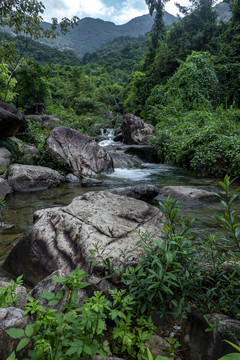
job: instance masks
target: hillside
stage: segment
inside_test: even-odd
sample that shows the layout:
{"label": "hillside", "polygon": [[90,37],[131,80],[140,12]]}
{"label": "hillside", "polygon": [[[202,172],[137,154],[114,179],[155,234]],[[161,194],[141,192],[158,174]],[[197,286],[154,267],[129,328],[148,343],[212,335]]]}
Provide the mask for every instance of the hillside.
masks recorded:
{"label": "hillside", "polygon": [[[54,39],[41,39],[42,43],[49,45],[62,51],[65,50],[73,50],[78,57],[82,57],[86,52],[91,53],[95,51],[100,47],[118,37],[126,36],[137,37],[145,34],[151,29],[154,18],[149,15],[142,15],[144,16],[137,17],[122,25],[117,25],[112,22],[87,17],[78,21],[78,25],[72,29],[65,36],[61,35]],[[164,16],[164,20],[167,25],[169,25],[178,19],[172,15],[165,12]],[[44,22],[42,23],[44,28],[48,28],[51,24]],[[10,31],[10,29],[5,29],[5,31]]]}

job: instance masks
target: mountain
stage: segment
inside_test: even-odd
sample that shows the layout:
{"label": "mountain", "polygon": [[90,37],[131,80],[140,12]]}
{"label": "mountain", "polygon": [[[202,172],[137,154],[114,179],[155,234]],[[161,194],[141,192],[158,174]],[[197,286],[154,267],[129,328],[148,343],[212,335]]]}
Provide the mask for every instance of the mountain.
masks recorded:
{"label": "mountain", "polygon": [[[139,16],[122,25],[117,25],[112,22],[88,17],[82,19],[78,21],[78,25],[72,29],[65,35],[61,35],[54,39],[48,39],[44,38],[40,39],[40,43],[48,45],[61,51],[71,51],[67,54],[70,55],[72,50],[77,57],[82,57],[87,53],[93,53],[103,45],[113,41],[117,38],[121,37],[134,37],[136,38],[149,32],[153,24],[154,16],[147,15]],[[225,3],[221,3],[215,6],[220,21],[227,21],[230,17],[229,5]],[[164,12],[164,21],[166,25],[170,25],[180,19],[166,12]],[[13,31],[8,28],[0,28],[0,32],[2,30],[9,32],[14,35]],[[49,28],[50,24],[46,22],[41,23],[45,28]],[[71,61],[76,62],[72,57]]]}
{"label": "mountain", "polygon": [[[137,17],[122,25],[117,25],[112,22],[106,21],[99,19],[94,19],[89,17],[79,20],[77,26],[70,30],[70,32],[63,36],[61,35],[55,39],[41,39],[42,42],[53,47],[55,47],[60,50],[73,50],[77,56],[82,57],[86,52],[91,53],[97,50],[98,48],[106,43],[111,41],[118,37],[125,36],[138,37],[139,35],[143,35],[150,31],[155,17],[148,15],[142,15],[144,16]],[[167,25],[169,25],[178,20],[178,18],[166,12],[164,15],[164,20]],[[47,23],[44,23],[45,29],[51,25]]]}

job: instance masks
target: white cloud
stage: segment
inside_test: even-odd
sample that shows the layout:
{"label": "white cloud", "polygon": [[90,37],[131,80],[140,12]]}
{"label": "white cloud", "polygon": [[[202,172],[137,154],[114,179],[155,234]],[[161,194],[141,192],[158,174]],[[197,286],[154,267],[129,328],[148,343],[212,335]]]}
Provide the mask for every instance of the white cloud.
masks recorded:
{"label": "white cloud", "polygon": [[93,0],[89,1],[83,0],[62,0],[57,4],[50,0],[45,0],[41,2],[43,2],[45,6],[46,10],[43,16],[45,21],[50,21],[52,17],[56,17],[59,20],[64,17],[70,18],[74,16],[77,16],[81,18],[89,16],[90,17],[101,17],[103,18],[111,16],[115,10],[114,7],[109,7],[105,6],[101,0]]}
{"label": "white cloud", "polygon": [[120,12],[114,16],[113,17],[113,22],[116,24],[123,24],[138,16],[140,16],[148,13],[147,6],[141,6],[141,7],[138,5],[139,1],[130,0],[126,0],[122,5],[122,8]]}

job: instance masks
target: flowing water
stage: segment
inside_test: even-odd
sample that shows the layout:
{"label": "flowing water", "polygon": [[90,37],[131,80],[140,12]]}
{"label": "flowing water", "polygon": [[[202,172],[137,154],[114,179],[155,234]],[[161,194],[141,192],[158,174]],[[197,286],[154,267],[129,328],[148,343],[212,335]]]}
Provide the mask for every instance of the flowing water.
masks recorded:
{"label": "flowing water", "polygon": [[[74,197],[81,195],[88,191],[107,190],[116,187],[132,186],[146,184],[152,184],[161,187],[168,185],[186,185],[204,189],[216,192],[219,188],[217,180],[202,178],[191,176],[185,173],[179,168],[162,164],[143,163],[136,159],[138,166],[131,168],[124,167],[124,163],[119,167],[115,169],[114,173],[100,176],[103,181],[101,185],[88,187],[81,187],[81,185],[76,183],[65,183],[58,187],[54,188],[29,192],[18,192],[8,195],[6,199],[6,207],[2,212],[5,226],[0,227],[0,266],[9,252],[16,242],[32,223],[33,219],[33,213],[39,209],[59,206],[68,205]],[[218,201],[206,201],[180,200],[179,205],[182,214],[189,216],[198,217],[196,223],[199,233],[203,233],[216,230],[216,224],[213,218],[214,211],[218,211],[220,206]],[[122,143],[113,143],[113,133],[111,130],[106,136],[107,138],[99,143],[102,146],[108,151],[117,152],[122,152]],[[156,200],[154,205],[159,206]],[[158,199],[163,201],[163,198]]]}

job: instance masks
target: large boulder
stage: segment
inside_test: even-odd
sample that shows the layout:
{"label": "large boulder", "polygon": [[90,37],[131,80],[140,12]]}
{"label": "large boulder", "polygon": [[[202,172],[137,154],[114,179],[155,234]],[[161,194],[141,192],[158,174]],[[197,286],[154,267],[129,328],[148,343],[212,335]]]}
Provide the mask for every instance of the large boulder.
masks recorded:
{"label": "large boulder", "polygon": [[27,127],[27,123],[23,114],[13,106],[9,104],[2,101],[0,101],[0,136],[3,137],[7,137],[16,135],[20,129],[23,129]]}
{"label": "large boulder", "polygon": [[98,245],[104,252],[103,256],[112,258],[113,263],[118,263],[120,258],[121,250],[132,256],[132,261],[136,263],[136,257],[140,250],[135,244],[140,238],[138,232],[145,233],[147,229],[152,234],[160,235],[162,230],[162,223],[164,216],[160,210],[142,201],[127,197],[116,195],[106,191],[89,192],[81,196],[74,198],[70,205],[63,207],[40,210],[35,213],[35,223],[23,236],[7,257],[4,266],[10,273],[23,274],[25,280],[34,285],[56,270],[61,269],[66,273],[72,271],[77,267],[84,268],[87,273],[104,273],[105,267],[91,263],[92,255],[90,251],[94,249],[94,243]]}
{"label": "large boulder", "polygon": [[[20,340],[18,339],[14,339],[7,334],[6,331],[12,328],[16,328],[25,329],[27,325],[31,323],[29,316],[24,316],[24,311],[18,308],[10,307],[8,308],[1,308],[0,311],[0,354],[1,352],[0,358],[3,360],[7,359],[10,355],[16,348]],[[24,347],[24,349],[17,353],[19,359],[23,359],[27,354],[28,349]]]}
{"label": "large boulder", "polygon": [[52,156],[56,157],[66,164],[67,169],[75,175],[80,176],[78,175],[92,176],[102,172],[109,172],[113,171],[113,162],[111,156],[90,137],[83,134],[73,129],[66,127],[58,127],[53,130],[46,141],[47,148]]}
{"label": "large boulder", "polygon": [[8,182],[14,191],[20,191],[33,189],[40,188],[48,188],[52,186],[57,186],[66,179],[57,171],[47,167],[31,165],[13,164],[9,167]]}
{"label": "large boulder", "polygon": [[126,114],[123,121],[122,126],[122,134],[123,142],[127,144],[146,144],[152,135],[153,136],[156,130],[155,129],[153,125],[147,124],[144,123],[143,120],[138,117],[131,114]]}

